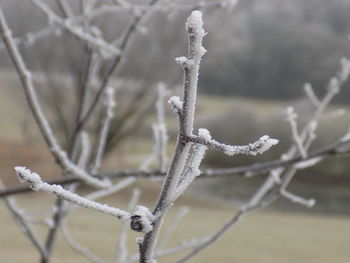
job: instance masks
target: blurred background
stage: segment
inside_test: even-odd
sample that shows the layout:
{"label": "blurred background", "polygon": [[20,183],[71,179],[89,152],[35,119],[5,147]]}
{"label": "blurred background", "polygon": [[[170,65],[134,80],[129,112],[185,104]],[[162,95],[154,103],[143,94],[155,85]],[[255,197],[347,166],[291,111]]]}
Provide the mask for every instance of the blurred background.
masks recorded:
{"label": "blurred background", "polygon": [[[298,127],[303,127],[315,109],[303,92],[304,83],[311,83],[317,96],[322,97],[332,76],[339,70],[341,57],[350,57],[350,0],[293,0],[240,0],[232,12],[221,8],[203,9],[206,34],[204,45],[208,52],[201,62],[196,128],[207,127],[218,141],[230,144],[247,144],[266,134],[280,140],[278,146],[260,156],[242,156],[228,157],[219,152],[209,151],[201,169],[232,167],[277,159],[293,143],[289,126],[282,112],[288,106],[293,106],[298,114]],[[192,262],[349,262],[350,220],[350,167],[349,158],[331,158],[311,168],[299,172],[290,187],[291,192],[317,200],[316,206],[310,210],[282,199],[267,210],[253,214],[215,246]],[[169,12],[155,11],[150,15],[134,37],[123,57],[122,64],[109,84],[117,88],[115,118],[112,123],[103,171],[137,168],[147,158],[153,147],[152,124],[155,120],[155,103],[158,82],[163,82],[169,90],[169,96],[181,94],[182,72],[173,59],[186,54],[187,38],[184,23],[191,10]],[[81,92],[88,55],[77,40],[58,27],[34,43],[29,34],[21,43],[20,49],[29,68],[33,74],[41,102],[58,138],[64,147],[68,148],[72,129],[76,122],[76,113]],[[27,166],[47,179],[59,177],[61,173],[51,158],[28,108],[17,76],[1,41],[0,51],[0,175],[7,187],[19,184],[12,168],[17,165]],[[240,176],[218,177],[199,179],[170,214],[175,213],[178,206],[188,206],[192,209],[173,239],[174,245],[185,238],[201,236],[214,230],[227,219],[233,210],[246,201],[264,179],[265,175],[247,179]],[[317,138],[311,149],[324,146],[339,139],[349,127],[350,83],[346,82],[317,129]],[[1,5],[15,37],[25,36],[29,32],[38,32],[51,23],[30,1],[14,0],[0,0]],[[0,206],[0,254],[9,262],[36,262],[37,256],[11,220],[5,206]],[[115,227],[111,219],[83,210],[73,216],[72,225],[81,241],[89,244],[96,252],[108,257],[111,248],[96,243],[96,236],[102,232],[106,244],[112,244],[113,235],[107,227]],[[106,13],[92,20],[98,34],[111,41],[120,36],[130,21],[130,12]],[[30,194],[19,196],[19,203],[35,212],[53,201],[45,194]],[[153,205],[160,183],[141,181],[136,184],[142,188],[142,199],[146,204]],[[61,240],[55,258],[56,262],[85,262],[83,258],[73,254]],[[170,139],[167,153],[171,156],[177,129],[177,120],[168,108],[166,113]],[[127,190],[105,201],[126,206],[131,191]],[[92,131],[96,131],[103,112],[101,108],[88,128]],[[57,14],[65,16],[56,1],[47,1]],[[109,61],[95,74],[103,76]],[[79,10],[79,1],[72,1],[74,11]],[[188,4],[199,1],[175,1]],[[23,253],[13,254],[19,248]],[[133,238],[129,246],[134,247]],[[108,5],[114,1],[104,1]],[[144,4],[142,0],[133,2]]]}

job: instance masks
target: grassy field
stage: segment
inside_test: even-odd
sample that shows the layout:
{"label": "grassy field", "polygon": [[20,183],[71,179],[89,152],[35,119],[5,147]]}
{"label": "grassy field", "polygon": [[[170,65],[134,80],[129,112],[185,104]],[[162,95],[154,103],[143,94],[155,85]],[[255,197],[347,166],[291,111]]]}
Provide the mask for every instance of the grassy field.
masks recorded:
{"label": "grassy field", "polygon": [[[350,222],[349,218],[344,217],[295,213],[281,213],[268,211],[254,213],[248,216],[218,242],[192,261],[197,263],[222,262],[267,263],[277,262],[292,263],[348,263],[350,259]],[[78,209],[69,219],[69,224],[73,230],[73,235],[80,241],[105,260],[110,262],[113,257],[121,224],[114,219],[85,209]],[[229,207],[219,206],[185,196],[176,207],[172,208],[166,219],[165,227],[171,220],[179,206],[186,205],[190,207],[191,211],[185,218],[169,243],[169,246],[175,245],[187,240],[203,236],[214,231],[233,214]],[[4,206],[0,206],[0,250],[1,262],[17,263],[37,262],[38,256],[29,243],[22,235],[18,227],[14,224]],[[54,257],[54,263],[89,262],[82,257],[73,252],[60,235]],[[52,201],[46,194],[33,194],[28,198],[19,198],[19,204],[35,211],[42,209]],[[127,191],[103,201],[110,204],[125,207],[129,192]],[[144,201],[150,202],[155,196],[155,186],[143,190]],[[131,254],[135,253],[135,239],[138,235],[132,232],[129,237],[129,246]],[[158,262],[171,262],[177,257],[171,256],[160,258]]]}

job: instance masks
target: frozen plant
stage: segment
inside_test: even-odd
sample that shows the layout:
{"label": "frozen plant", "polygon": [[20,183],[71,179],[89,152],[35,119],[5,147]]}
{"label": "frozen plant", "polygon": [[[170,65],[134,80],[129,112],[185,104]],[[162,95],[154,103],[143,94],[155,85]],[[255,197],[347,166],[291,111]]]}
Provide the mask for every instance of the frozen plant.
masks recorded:
{"label": "frozen plant", "polygon": [[[286,109],[286,119],[290,125],[293,142],[290,148],[280,159],[248,166],[220,169],[201,169],[201,163],[208,150],[215,150],[231,156],[238,154],[253,155],[261,154],[279,142],[265,134],[255,142],[244,145],[227,145],[212,138],[210,132],[203,128],[194,131],[195,115],[200,62],[207,51],[201,43],[206,33],[203,27],[202,13],[197,10],[192,12],[186,23],[188,38],[188,54],[174,59],[182,67],[184,74],[182,95],[169,97],[164,83],[158,84],[158,98],[156,103],[157,119],[153,126],[155,141],[153,151],[138,170],[120,170],[109,173],[103,172],[102,167],[116,106],[114,90],[110,84],[112,73],[119,68],[134,33],[139,32],[148,33],[141,24],[153,11],[170,12],[185,10],[218,8],[231,9],[237,4],[234,0],[200,2],[196,5],[185,3],[164,3],[158,0],[153,0],[148,4],[136,4],[123,0],[113,0],[114,4],[98,4],[96,0],[81,1],[81,13],[75,14],[70,2],[65,0],[56,0],[65,17],[58,16],[43,0],[31,0],[47,18],[49,22],[47,28],[26,35],[22,38],[13,38],[1,8],[0,9],[0,32],[4,42],[0,50],[6,48],[21,80],[23,89],[31,111],[52,155],[61,168],[64,177],[58,180],[44,182],[38,174],[18,165],[15,169],[19,179],[28,185],[14,189],[5,189],[0,181],[1,194],[15,221],[40,254],[40,263],[47,263],[51,260],[58,229],[61,229],[67,243],[77,252],[92,262],[104,263],[101,258],[75,239],[70,230],[68,220],[70,213],[79,207],[85,207],[119,219],[123,227],[116,246],[114,262],[126,262],[155,263],[158,257],[191,250],[176,262],[186,262],[218,240],[221,236],[250,212],[268,206],[280,197],[311,208],[316,202],[311,198],[305,198],[290,192],[288,188],[297,171],[317,164],[327,158],[349,154],[350,135],[348,131],[337,141],[322,148],[310,151],[310,146],[316,137],[318,123],[323,120],[325,109],[347,79],[350,71],[350,61],[344,57],[341,61],[341,68],[329,82],[328,91],[323,98],[318,98],[312,88],[311,84],[305,84],[304,89],[316,111],[302,130],[298,127],[296,112],[291,108]],[[90,52],[89,64],[86,71],[82,97],[78,108],[76,125],[72,131],[68,150],[63,150],[45,114],[38,98],[31,74],[19,50],[18,45],[30,46],[53,32],[66,32]],[[194,238],[173,247],[165,247],[184,215],[188,212],[187,208],[182,209],[173,220],[173,224],[161,234],[162,223],[169,209],[197,178],[214,175],[225,175],[237,173],[244,174],[249,177],[268,172],[267,177],[246,203],[223,225],[215,232],[201,238]],[[138,189],[134,191],[127,211],[98,201],[102,197],[112,194],[132,185],[140,176],[164,181],[154,208],[137,204],[142,202]],[[27,191],[28,187],[35,191],[43,191],[55,196],[57,200],[48,217],[41,221],[31,217],[22,209],[18,208],[11,194]],[[109,13],[116,13],[127,10],[133,19],[120,36],[109,43],[104,37],[103,30],[90,22],[94,18]],[[166,151],[168,137],[165,119],[165,103],[167,99],[178,120],[177,138],[172,157],[168,163]],[[137,244],[140,253],[128,256],[127,241],[129,229],[140,233]],[[96,133],[88,129],[92,116],[96,117],[100,106],[99,102],[105,93],[105,103],[101,106],[104,116]],[[38,236],[31,224],[44,223],[50,227],[44,241]],[[78,195],[77,190],[82,183],[98,189],[84,196]],[[110,62],[101,78],[98,74],[106,61]],[[156,161],[158,167],[153,170],[148,167],[152,161]],[[94,137],[97,138],[95,145],[89,141]],[[115,184],[112,179],[122,179]]]}

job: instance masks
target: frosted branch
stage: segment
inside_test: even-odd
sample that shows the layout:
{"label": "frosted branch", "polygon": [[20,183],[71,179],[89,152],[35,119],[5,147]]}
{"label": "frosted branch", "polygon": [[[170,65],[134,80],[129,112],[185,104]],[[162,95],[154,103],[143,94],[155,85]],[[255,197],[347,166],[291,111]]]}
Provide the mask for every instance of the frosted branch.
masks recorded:
{"label": "frosted branch", "polygon": [[239,146],[233,146],[220,143],[213,139],[206,139],[202,137],[193,135],[186,138],[189,142],[191,142],[204,145],[215,150],[221,151],[230,156],[238,154],[243,154],[252,155],[261,154],[270,148],[278,143],[278,139],[273,139],[266,135],[261,137],[260,139],[253,143],[247,145]]}
{"label": "frosted branch", "polygon": [[[107,188],[102,189],[97,191],[95,191],[84,196],[85,199],[92,200],[97,200],[102,198],[120,191],[123,189],[124,189],[133,184],[136,180],[136,178],[132,177],[127,177],[119,182]],[[66,213],[70,212],[80,207],[77,205],[72,205],[68,208],[66,208]]]}
{"label": "frosted branch", "polygon": [[137,232],[140,232],[147,233],[153,230],[153,224],[156,218],[149,210],[147,207],[141,206],[136,206],[135,210],[134,211],[131,216],[131,224],[130,222],[131,229]]}
{"label": "frosted branch", "polygon": [[304,158],[308,157],[307,156],[306,150],[304,148],[302,139],[299,134],[296,120],[297,116],[298,116],[293,107],[288,107],[285,112],[287,122],[288,122],[291,128],[292,132],[292,136],[293,140],[295,143],[301,156]]}
{"label": "frosted branch", "polygon": [[157,118],[157,122],[152,124],[153,133],[155,142],[153,147],[153,151],[150,156],[146,159],[140,167],[143,170],[148,170],[150,164],[156,160],[158,161],[158,167],[160,171],[165,171],[167,162],[167,146],[168,138],[167,129],[165,121],[165,110],[164,108],[165,98],[168,92],[167,91],[164,83],[159,83],[158,88],[158,98],[156,104]]}
{"label": "frosted branch", "polygon": [[[199,169],[200,164],[204,157],[205,153],[208,147],[202,144],[195,144],[193,147],[193,151],[182,174],[181,175],[180,180],[177,186],[176,191],[174,195],[173,201],[175,201],[188,187],[196,177],[200,175],[201,171]],[[207,140],[211,140],[211,137],[209,131],[205,129],[199,129],[199,137],[204,139]]]}
{"label": "frosted branch", "polygon": [[[191,61],[192,66],[184,68],[183,104],[182,115],[180,120],[180,134],[188,135],[192,133],[193,127],[195,108],[198,78],[199,65],[202,57],[205,53],[205,50],[202,45],[202,40],[205,34],[203,28],[202,13],[194,10],[187,20],[186,27],[189,39],[189,46],[187,59]],[[170,204],[175,193],[178,182],[185,165],[188,153],[190,148],[190,144],[182,142],[179,135],[176,145],[171,163],[169,168],[154,212],[157,216],[153,224],[153,230],[146,234],[140,247],[140,260],[144,262],[149,262],[153,261],[155,248],[163,216]]]}
{"label": "frosted branch", "polygon": [[57,24],[66,30],[71,34],[88,43],[111,54],[115,55],[119,55],[120,54],[120,50],[112,45],[104,41],[103,39],[95,37],[91,35],[86,32],[80,27],[77,25],[75,25],[66,21],[54,13],[43,1],[39,0],[31,0],[48,18],[49,20]]}
{"label": "frosted branch", "polygon": [[13,63],[19,76],[30,108],[45,140],[53,155],[64,170],[75,175],[80,178],[85,182],[96,187],[105,187],[109,186],[109,182],[108,182],[94,178],[69,160],[66,153],[61,149],[56,138],[53,133],[48,121],[47,120],[39,103],[35,89],[32,81],[32,77],[30,73],[27,69],[22,57],[19,52],[18,49],[14,43],[11,33],[9,29],[2,11],[0,8],[0,32],[7,48]]}
{"label": "frosted branch", "polygon": [[100,168],[105,150],[106,145],[111,121],[114,116],[114,109],[116,105],[115,98],[115,89],[112,87],[107,87],[106,92],[106,98],[105,102],[106,110],[105,117],[103,121],[102,127],[100,131],[95,158],[91,169],[92,173],[95,174]]}
{"label": "frosted branch", "polygon": [[[83,21],[87,21],[109,13],[116,14],[120,12],[124,12],[128,10],[148,11],[152,10],[156,11],[167,12],[169,13],[172,12],[194,10],[199,4],[180,4],[170,3],[148,6],[150,5],[145,5],[131,4],[115,6],[111,5],[103,4],[93,9],[93,1],[89,1],[86,7],[86,11],[82,14],[74,16],[70,15],[68,19],[64,19],[64,23],[68,25],[77,24]],[[13,39],[17,45],[29,46],[35,44],[39,40],[61,29],[57,29],[57,25],[50,25],[35,32],[28,33],[24,36]],[[230,11],[234,8],[236,4],[236,0],[224,0],[220,1],[201,2],[200,9],[208,9],[221,8]],[[6,46],[0,44],[0,51],[4,50]]]}
{"label": "frosted branch", "polygon": [[166,168],[167,158],[167,152],[166,154],[168,138],[167,130],[165,122],[165,111],[164,106],[166,97],[168,92],[167,91],[164,83],[159,83],[158,88],[158,99],[156,103],[157,115],[157,122],[153,127],[155,135],[156,146],[156,154],[158,158],[159,169],[163,172]]}
{"label": "frosted branch", "polygon": [[179,116],[183,113],[182,112],[183,104],[181,100],[178,96],[175,96],[171,97],[168,101],[169,105],[170,104],[173,111],[173,112]]}
{"label": "frosted branch", "polygon": [[16,172],[18,177],[20,181],[26,183],[35,191],[44,191],[54,195],[58,198],[63,199],[71,203],[103,213],[109,215],[116,217],[119,219],[130,219],[130,214],[127,212],[117,208],[111,207],[107,205],[98,203],[82,197],[78,195],[68,191],[58,185],[50,185],[42,181],[41,177],[36,173],[32,172],[28,169],[24,167],[15,167]]}
{"label": "frosted branch", "polygon": [[90,145],[89,136],[87,132],[82,132],[80,137],[81,141],[80,146],[81,144],[81,151],[78,162],[78,167],[82,169],[86,169],[90,154]]}
{"label": "frosted branch", "polygon": [[287,199],[288,199],[294,203],[297,203],[305,206],[309,208],[313,207],[315,204],[315,200],[313,199],[305,199],[301,197],[291,193],[283,189],[280,192],[281,195]]}

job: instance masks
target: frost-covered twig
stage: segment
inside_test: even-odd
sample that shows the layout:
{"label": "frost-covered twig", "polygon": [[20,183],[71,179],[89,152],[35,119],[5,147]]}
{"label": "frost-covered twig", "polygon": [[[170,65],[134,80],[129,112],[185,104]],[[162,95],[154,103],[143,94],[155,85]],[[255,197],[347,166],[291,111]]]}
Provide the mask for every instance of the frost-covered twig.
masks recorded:
{"label": "frost-covered twig", "polygon": [[[205,33],[203,27],[202,14],[198,11],[193,11],[186,23],[186,27],[189,37],[189,44],[188,57],[184,59],[181,63],[184,69],[185,75],[183,99],[183,111],[182,118],[180,121],[180,134],[188,135],[192,133],[193,128],[195,105],[197,88],[199,65],[202,57],[205,53],[205,50],[202,45],[202,40]],[[153,225],[153,230],[146,234],[140,247],[140,262],[149,262],[153,261],[155,248],[161,225],[163,216],[172,201],[181,174],[185,165],[188,152],[190,148],[190,144],[181,142],[181,136],[178,136],[177,142],[175,148],[173,157],[159,197],[154,212],[157,216],[157,217]]]}
{"label": "frost-covered twig", "polygon": [[171,97],[168,101],[168,102],[170,105],[174,113],[178,115],[180,118],[180,116],[182,113],[183,106],[182,103],[181,99],[177,96],[175,96]]}
{"label": "frost-covered twig", "polygon": [[[131,177],[127,177],[119,182],[107,188],[96,191],[95,191],[84,196],[85,199],[92,200],[97,200],[102,198],[120,191],[121,190],[126,188],[133,184],[136,180],[136,178]],[[69,206],[71,207],[66,208],[65,213],[68,213],[73,211],[80,206],[76,205]]]}
{"label": "frost-covered twig", "polygon": [[[64,19],[64,23],[68,25],[77,24],[83,21],[88,21],[97,17],[105,15],[107,13],[112,13],[125,12],[125,10],[129,10],[148,11],[152,10],[157,11],[167,12],[178,11],[186,11],[196,9],[197,4],[176,4],[170,3],[159,5],[130,5],[132,4],[116,6],[108,5],[104,4],[93,9],[93,1],[88,1],[88,3],[86,6],[86,10],[83,14],[75,15],[70,14],[68,18]],[[45,37],[46,37],[56,31],[60,30],[56,24],[53,24],[43,28],[35,32],[31,32],[21,37],[14,38],[14,40],[17,45],[28,46],[35,44],[36,42]],[[230,11],[236,4],[236,0],[221,0],[223,1],[209,2],[203,2],[199,5],[201,9],[223,8]],[[4,50],[5,46],[0,43],[0,52]]]}
{"label": "frost-covered twig", "polygon": [[[173,203],[181,194],[185,193],[184,192],[195,178],[199,176],[201,172],[199,169],[200,164],[204,157],[207,148],[208,147],[203,144],[196,144],[193,146],[193,150],[185,168],[181,175],[173,198]],[[209,131],[205,129],[199,129],[198,133],[200,138],[202,138],[205,140],[211,140],[211,137]]]}
{"label": "frost-covered twig", "polygon": [[140,169],[143,170],[148,170],[149,165],[157,159],[158,163],[158,167],[160,171],[166,171],[167,155],[166,150],[168,138],[167,130],[165,122],[165,113],[164,104],[167,91],[164,83],[159,83],[158,88],[158,98],[156,103],[157,117],[157,122],[152,125],[153,132],[155,141],[153,151],[149,157],[141,164]]}
{"label": "frost-covered twig", "polygon": [[278,139],[273,139],[266,135],[262,136],[260,139],[253,143],[247,145],[239,146],[234,145],[234,146],[224,144],[220,143],[213,139],[206,139],[200,136],[192,135],[186,138],[190,142],[204,145],[208,147],[216,150],[221,151],[230,156],[240,154],[255,155],[264,153],[267,150],[278,143]]}
{"label": "frost-covered twig", "polygon": [[305,199],[301,197],[289,192],[286,190],[282,189],[280,192],[281,195],[287,199],[291,200],[294,203],[298,203],[305,206],[309,208],[313,207],[315,203],[315,200],[313,199]]}
{"label": "frost-covered twig", "polygon": [[108,43],[101,38],[98,38],[86,32],[81,28],[78,25],[70,23],[60,17],[53,12],[47,4],[40,0],[31,0],[48,18],[50,22],[51,21],[57,24],[69,32],[69,33],[99,49],[103,50],[113,55],[120,55],[120,50],[114,46]]}
{"label": "frost-covered twig", "polygon": [[97,172],[100,168],[102,160],[104,154],[107,141],[107,139],[111,121],[114,116],[114,109],[116,105],[115,98],[115,89],[112,87],[107,87],[106,92],[106,99],[105,103],[106,107],[106,112],[102,127],[100,131],[99,137],[97,145],[97,149],[91,170],[93,174],[96,174]]}
{"label": "frost-covered twig", "polygon": [[[130,228],[129,224],[127,222],[123,222],[122,224],[122,228],[119,237],[119,241],[117,247],[116,252],[113,263],[124,263],[126,260],[128,256],[127,241],[128,236],[128,232]],[[128,207],[130,211],[135,209],[137,203],[139,199],[141,191],[137,188],[136,187],[133,191]]]}
{"label": "frost-covered twig", "polygon": [[78,167],[80,167],[82,169],[86,169],[88,160],[89,160],[90,150],[90,145],[89,136],[87,132],[82,132],[80,137],[81,139],[81,144],[80,142],[81,147],[81,151],[80,156],[78,162]]}
{"label": "frost-covered twig", "polygon": [[108,182],[94,178],[69,160],[65,152],[60,147],[56,138],[53,133],[51,128],[47,120],[39,103],[33,83],[31,73],[27,69],[22,57],[19,52],[18,49],[14,43],[12,36],[7,24],[1,8],[0,9],[0,32],[7,48],[10,56],[20,78],[28,103],[41,132],[47,144],[55,158],[64,170],[73,174],[80,178],[88,184],[99,187],[105,187],[109,185],[109,182]]}
{"label": "frost-covered twig", "polygon": [[54,195],[58,198],[63,199],[74,204],[84,207],[106,214],[116,217],[119,219],[130,219],[130,214],[126,211],[103,204],[98,203],[82,197],[78,195],[68,191],[64,189],[58,185],[50,185],[42,181],[41,177],[36,173],[32,172],[28,169],[24,167],[16,167],[15,169],[18,177],[21,182],[25,182],[35,191],[44,191]]}
{"label": "frost-covered twig", "polygon": [[[104,74],[100,83],[97,91],[86,111],[82,115],[79,119],[74,131],[73,132],[73,138],[78,136],[87,123],[90,118],[95,110],[98,103],[109,82],[112,75],[119,66],[122,59],[122,53],[125,52],[130,45],[131,39],[134,33],[137,32],[136,27],[143,22],[146,15],[150,13],[150,9],[148,12],[142,12],[140,15],[136,16],[126,29],[125,29],[121,38],[117,42],[119,49],[121,52],[120,54],[116,55],[108,68]],[[149,5],[152,6],[159,0],[152,0]]]}
{"label": "frost-covered twig", "polygon": [[290,126],[292,131],[292,137],[299,152],[303,159],[307,157],[307,154],[304,148],[302,140],[299,134],[296,120],[297,116],[298,116],[293,107],[288,107],[285,112],[286,116],[286,119]]}
{"label": "frost-covered twig", "polygon": [[[197,88],[199,67],[202,56],[207,52],[202,45],[202,40],[205,34],[203,27],[202,14],[198,11],[193,11],[187,21],[186,25],[189,41],[188,53],[187,57],[182,57],[176,58],[176,62],[181,65],[184,71],[184,78],[182,102],[174,98],[169,100],[176,112],[182,112],[179,116],[179,132],[172,160],[169,168],[159,197],[153,213],[156,217],[153,223],[153,230],[146,234],[140,247],[140,262],[153,262],[156,243],[163,217],[169,207],[176,198],[187,188],[189,184],[199,173],[198,166],[203,158],[206,147],[213,147],[217,149],[223,149],[227,154],[244,153],[249,153],[254,154],[263,152],[279,141],[264,136],[256,143],[244,147],[234,146],[227,146],[219,143],[211,139],[209,132],[205,130],[197,137],[192,134],[193,128],[196,102]],[[196,149],[187,163],[187,156],[193,142],[200,145]]]}
{"label": "frost-covered twig", "polygon": [[158,99],[156,103],[157,115],[157,123],[153,125],[155,126],[153,127],[156,137],[156,151],[158,160],[158,164],[159,168],[161,171],[165,171],[166,167],[167,159],[167,153],[166,153],[168,137],[167,130],[165,122],[165,111],[164,107],[166,95],[167,95],[167,91],[164,83],[159,83],[158,88]]}

